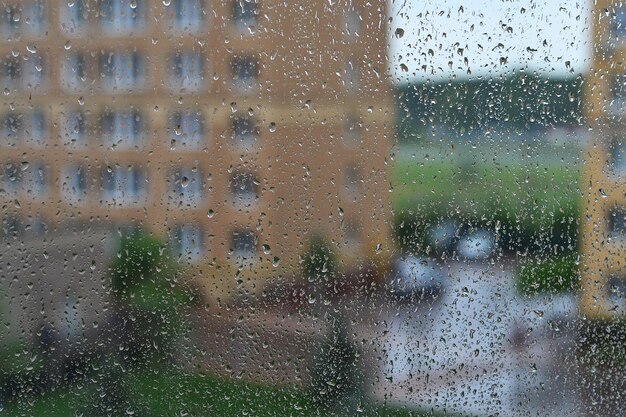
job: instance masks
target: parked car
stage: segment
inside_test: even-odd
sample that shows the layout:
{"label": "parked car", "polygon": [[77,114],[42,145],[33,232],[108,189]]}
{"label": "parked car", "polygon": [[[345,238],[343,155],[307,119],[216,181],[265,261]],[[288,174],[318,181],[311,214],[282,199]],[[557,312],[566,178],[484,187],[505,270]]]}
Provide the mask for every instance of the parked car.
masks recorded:
{"label": "parked car", "polygon": [[495,250],[496,243],[494,233],[485,229],[479,229],[465,234],[459,241],[457,245],[457,253],[461,259],[472,260],[483,260],[492,255]]}
{"label": "parked car", "polygon": [[408,256],[397,259],[392,266],[391,293],[400,298],[427,297],[436,297],[442,292],[445,286],[445,274],[442,266],[432,259],[422,257]]}
{"label": "parked car", "polygon": [[451,219],[444,220],[430,227],[427,231],[427,242],[437,253],[441,253],[445,252],[450,253],[454,249],[455,245],[458,241],[463,228],[461,222]]}

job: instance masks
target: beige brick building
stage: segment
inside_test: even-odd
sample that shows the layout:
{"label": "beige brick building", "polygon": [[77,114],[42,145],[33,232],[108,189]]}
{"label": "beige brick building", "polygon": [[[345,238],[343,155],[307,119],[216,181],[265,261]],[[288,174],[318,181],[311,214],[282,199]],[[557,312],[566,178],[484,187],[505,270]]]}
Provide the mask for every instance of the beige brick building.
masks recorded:
{"label": "beige brick building", "polygon": [[393,120],[391,88],[387,74],[387,3],[383,0],[284,2],[276,0],[47,0],[3,1],[0,19],[0,88],[2,92],[0,110],[0,199],[2,203],[2,240],[24,242],[28,236],[53,236],[94,224],[121,225],[141,224],[168,238],[182,262],[189,263],[209,295],[227,294],[237,284],[258,292],[267,277],[295,274],[304,246],[312,234],[324,234],[335,243],[345,269],[374,253],[377,244],[389,247],[389,183],[387,167]]}
{"label": "beige brick building", "polygon": [[624,61],[626,54],[626,5],[616,1],[602,0],[595,3],[593,15],[593,39],[592,68],[586,83],[585,93],[587,118],[591,131],[590,141],[584,155],[584,173],[581,187],[584,195],[581,222],[582,278],[582,313],[592,317],[605,317],[626,314],[626,68]]}

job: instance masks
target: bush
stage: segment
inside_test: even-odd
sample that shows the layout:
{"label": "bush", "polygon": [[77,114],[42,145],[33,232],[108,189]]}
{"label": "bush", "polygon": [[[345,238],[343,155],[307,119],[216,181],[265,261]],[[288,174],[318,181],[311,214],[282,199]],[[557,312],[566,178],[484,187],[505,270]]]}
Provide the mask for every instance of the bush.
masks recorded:
{"label": "bush", "polygon": [[326,278],[334,274],[336,269],[336,257],[332,248],[325,239],[319,236],[315,236],[310,241],[302,263],[303,273],[305,277],[311,280],[322,278]]}
{"label": "bush", "polygon": [[579,287],[579,276],[577,255],[572,253],[544,259],[527,261],[522,264],[517,273],[517,287],[519,292],[525,295],[535,295],[541,293],[560,293],[577,291]]}
{"label": "bush", "polygon": [[359,400],[358,396],[361,394],[361,384],[362,380],[357,362],[359,356],[356,346],[349,338],[346,328],[345,319],[335,316],[332,320],[330,334],[325,336],[321,342],[317,352],[313,357],[314,363],[311,376],[311,397],[318,406],[330,408],[349,407],[354,400]]}
{"label": "bush", "polygon": [[119,251],[111,266],[112,286],[117,308],[116,329],[127,348],[128,356],[136,363],[155,360],[159,361],[170,357],[175,349],[175,345],[186,329],[183,310],[193,297],[190,291],[178,284],[177,277],[179,273],[167,250],[167,245],[159,239],[142,231],[137,231],[121,239]]}

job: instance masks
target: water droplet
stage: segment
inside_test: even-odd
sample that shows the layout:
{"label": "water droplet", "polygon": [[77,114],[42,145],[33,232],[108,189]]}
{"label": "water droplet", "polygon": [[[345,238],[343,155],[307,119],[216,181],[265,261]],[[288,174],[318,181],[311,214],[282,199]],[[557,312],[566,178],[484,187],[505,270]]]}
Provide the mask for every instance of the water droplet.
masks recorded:
{"label": "water droplet", "polygon": [[82,96],[78,98],[78,104],[81,106],[85,105],[84,104],[84,99]]}
{"label": "water droplet", "polygon": [[214,210],[210,209],[209,209],[207,213],[207,217],[209,218],[213,218],[215,214]]}
{"label": "water droplet", "polygon": [[280,259],[278,257],[274,256],[272,260],[272,266],[274,267],[278,267],[280,262]]}
{"label": "water droplet", "polygon": [[315,295],[310,293],[308,296],[308,300],[309,304],[314,304],[316,301],[316,297]]}
{"label": "water droplet", "polygon": [[27,48],[26,46],[27,51],[33,54],[37,52],[37,48],[36,45],[32,44],[31,45],[27,45]]}
{"label": "water droplet", "polygon": [[269,131],[272,132],[272,133],[276,131],[276,124],[273,122],[272,121],[269,125]]}
{"label": "water droplet", "polygon": [[171,0],[163,0],[163,5],[167,7],[168,6],[170,6],[171,2]]}
{"label": "water droplet", "polygon": [[184,175],[181,179],[181,185],[184,189],[185,188],[189,185],[189,178],[185,176]]}
{"label": "water droplet", "polygon": [[65,50],[70,50],[72,46],[71,43],[72,42],[68,40],[65,44],[64,46]]}
{"label": "water droplet", "polygon": [[396,38],[402,38],[404,35],[404,29],[402,28],[396,28],[394,34]]}
{"label": "water droplet", "polygon": [[269,255],[271,252],[271,250],[270,245],[267,244],[263,244],[262,247],[263,251],[265,255]]}
{"label": "water droplet", "polygon": [[130,5],[129,5],[131,9],[136,9],[138,5],[137,0],[131,0]]}

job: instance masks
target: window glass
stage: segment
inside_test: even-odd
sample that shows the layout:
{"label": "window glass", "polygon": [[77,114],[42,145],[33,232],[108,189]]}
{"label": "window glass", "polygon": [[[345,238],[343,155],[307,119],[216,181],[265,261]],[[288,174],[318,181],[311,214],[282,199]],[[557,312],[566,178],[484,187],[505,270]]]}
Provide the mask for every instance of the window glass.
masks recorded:
{"label": "window glass", "polygon": [[61,416],[421,416],[625,416],[626,365],[626,0],[419,0],[0,0],[0,417]]}
{"label": "window glass", "polygon": [[170,3],[173,10],[172,14],[173,20],[173,29],[178,32],[185,32],[192,33],[197,32],[203,29],[204,20],[207,18],[207,11],[204,7],[204,0],[174,0]]}
{"label": "window glass", "polygon": [[232,6],[233,20],[237,29],[244,30],[249,30],[257,23],[258,7],[257,0],[232,0]]}

